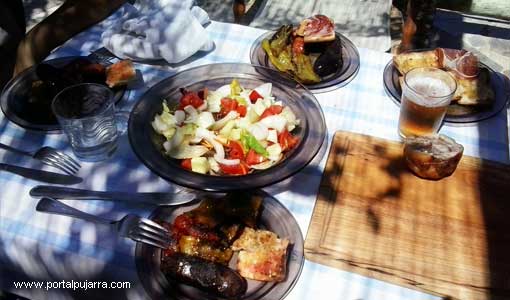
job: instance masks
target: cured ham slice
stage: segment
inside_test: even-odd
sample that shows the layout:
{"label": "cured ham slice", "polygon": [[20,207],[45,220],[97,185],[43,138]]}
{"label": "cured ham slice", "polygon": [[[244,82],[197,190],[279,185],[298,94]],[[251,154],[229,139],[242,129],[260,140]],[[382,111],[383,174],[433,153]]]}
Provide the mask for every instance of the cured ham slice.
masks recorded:
{"label": "cured ham slice", "polygon": [[465,50],[460,50],[444,48],[437,48],[436,50],[441,67],[451,71],[455,71],[460,77],[468,79],[469,78],[474,78],[478,76],[479,70],[478,64],[479,64],[478,58],[472,53]]}
{"label": "cured ham slice", "polygon": [[295,34],[304,38],[304,43],[313,43],[318,42],[333,41],[335,38],[334,24],[332,20],[326,16],[322,15],[316,15],[302,21],[299,26],[295,32]]}

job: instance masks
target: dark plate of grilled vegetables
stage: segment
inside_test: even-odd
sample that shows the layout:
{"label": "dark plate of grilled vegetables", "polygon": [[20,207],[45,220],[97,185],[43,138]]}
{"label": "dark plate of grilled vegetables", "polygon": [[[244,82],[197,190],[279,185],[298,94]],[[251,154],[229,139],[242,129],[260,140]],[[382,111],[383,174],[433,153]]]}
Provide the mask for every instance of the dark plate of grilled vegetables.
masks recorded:
{"label": "dark plate of grilled vegetables", "polygon": [[[6,117],[13,122],[22,127],[33,130],[51,132],[60,132],[60,126],[56,118],[51,110],[51,103],[56,94],[66,87],[76,84],[83,83],[96,83],[106,85],[106,79],[105,66],[92,60],[91,58],[83,56],[71,56],[47,60],[39,64],[33,66],[25,70],[15,77],[4,87],[0,100],[0,106]],[[115,103],[118,103],[123,97],[126,91],[125,86],[112,88]]]}
{"label": "dark plate of grilled vegetables", "polygon": [[[360,57],[356,47],[350,40],[338,32],[335,32],[335,38],[333,41],[317,43],[310,43],[299,46],[293,40],[292,25],[286,25],[281,27],[276,31],[270,31],[260,36],[253,44],[250,51],[250,59],[252,64],[263,66],[278,70],[283,74],[293,78],[315,93],[327,92],[342,87],[348,83],[354,78],[358,71],[360,66]],[[302,53],[296,56],[296,48],[300,48]]]}
{"label": "dark plate of grilled vegetables", "polygon": [[290,212],[277,200],[263,191],[248,191],[228,194],[222,197],[214,196],[203,196],[198,202],[178,207],[159,207],[154,210],[150,218],[168,228],[173,242],[166,251],[146,244],[138,243],[135,252],[137,271],[143,286],[152,299],[201,299],[265,299],[276,300],[283,299],[290,291],[298,280],[304,261],[304,241],[298,224]]}

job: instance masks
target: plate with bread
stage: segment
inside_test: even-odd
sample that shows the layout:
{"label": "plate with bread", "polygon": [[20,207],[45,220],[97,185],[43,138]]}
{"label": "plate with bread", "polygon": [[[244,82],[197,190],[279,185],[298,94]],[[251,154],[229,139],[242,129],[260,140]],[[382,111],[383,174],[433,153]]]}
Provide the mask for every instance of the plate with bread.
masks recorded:
{"label": "plate with bread", "polygon": [[50,132],[56,132],[60,131],[60,126],[51,109],[51,103],[53,99],[60,91],[69,86],[81,83],[96,83],[106,85],[113,91],[115,104],[119,102],[123,97],[126,91],[126,85],[137,76],[131,60],[122,60],[110,65],[104,65],[84,56],[69,56],[44,61],[25,70],[12,79],[4,88],[0,100],[1,109],[9,120],[26,129]]}
{"label": "plate with bread", "polygon": [[457,89],[445,117],[445,123],[468,123],[481,121],[493,117],[504,108],[510,97],[510,89],[505,79],[479,60],[477,56],[469,51],[443,48],[436,48],[402,53],[394,56],[384,69],[383,79],[385,90],[394,101],[399,105],[401,100],[403,78],[405,73],[412,69],[420,67],[435,67],[445,70],[453,76],[457,83]]}
{"label": "plate with bread", "polygon": [[299,82],[315,93],[326,92],[344,86],[354,78],[360,68],[360,57],[356,47],[350,40],[335,29],[334,21],[324,15],[316,15],[303,20],[297,25],[289,24],[283,25],[277,30],[262,34],[253,44],[250,51],[250,59],[252,64],[275,69]]}

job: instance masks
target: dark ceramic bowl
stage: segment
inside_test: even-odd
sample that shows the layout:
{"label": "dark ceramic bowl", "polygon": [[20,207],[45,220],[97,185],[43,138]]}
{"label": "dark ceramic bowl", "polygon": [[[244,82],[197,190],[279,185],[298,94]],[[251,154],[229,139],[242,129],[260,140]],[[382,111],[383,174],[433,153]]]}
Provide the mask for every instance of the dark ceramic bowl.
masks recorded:
{"label": "dark ceramic bowl", "polygon": [[[200,66],[182,72],[161,81],[146,92],[139,100],[131,112],[128,126],[129,140],[134,151],[140,160],[150,169],[163,178],[180,185],[195,189],[208,191],[221,192],[258,188],[270,185],[288,178],[309,164],[319,150],[326,136],[326,127],[322,109],[313,94],[297,82],[281,76],[278,72],[267,68],[248,64],[227,63]],[[165,155],[163,148],[164,137],[156,133],[150,124],[156,115],[162,112],[162,102],[165,98],[170,106],[180,100],[180,88],[197,91],[206,87],[211,91],[229,83],[236,78],[244,88],[254,88],[264,83],[271,82],[273,86],[272,93],[276,99],[283,102],[284,106],[289,106],[301,122],[292,133],[299,138],[300,142],[284,159],[269,169],[259,171],[241,176],[216,176],[200,174],[183,169],[177,160],[172,159]]]}

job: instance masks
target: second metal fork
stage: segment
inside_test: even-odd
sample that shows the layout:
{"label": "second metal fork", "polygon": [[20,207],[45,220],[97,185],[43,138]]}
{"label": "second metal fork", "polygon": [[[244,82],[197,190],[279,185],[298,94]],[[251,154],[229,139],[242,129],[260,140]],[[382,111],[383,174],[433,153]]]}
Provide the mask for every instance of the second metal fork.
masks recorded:
{"label": "second metal fork", "polygon": [[86,213],[74,208],[54,199],[43,197],[38,203],[36,207],[36,211],[61,215],[78,218],[99,224],[109,225],[115,229],[121,237],[127,237],[136,241],[152,245],[163,249],[168,248],[171,242],[170,234],[165,228],[151,220],[139,217],[133,214],[129,214],[119,220],[110,220]]}
{"label": "second metal fork", "polygon": [[0,143],[0,148],[19,154],[31,157],[39,160],[43,163],[50,166],[57,168],[66,173],[70,175],[76,174],[79,170],[81,166],[78,162],[71,157],[66,154],[59,151],[51,147],[43,147],[33,152],[26,151],[20,150],[8,145]]}

